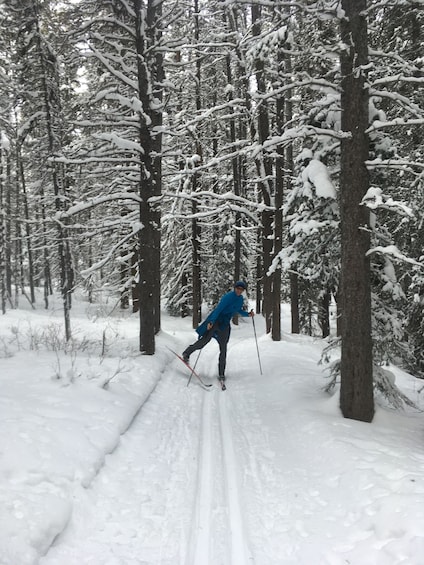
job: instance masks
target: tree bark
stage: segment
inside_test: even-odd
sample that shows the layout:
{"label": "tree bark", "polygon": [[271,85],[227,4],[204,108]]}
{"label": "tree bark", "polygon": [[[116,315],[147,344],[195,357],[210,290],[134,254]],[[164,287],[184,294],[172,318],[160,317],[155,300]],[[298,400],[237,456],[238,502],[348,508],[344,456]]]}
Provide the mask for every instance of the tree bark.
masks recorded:
{"label": "tree bark", "polygon": [[[277,150],[277,155],[275,165],[275,197],[274,202],[275,208],[274,231],[274,245],[273,252],[274,258],[278,258],[282,248],[283,222],[283,206],[284,184],[284,149],[280,146]],[[272,274],[272,321],[271,336],[273,341],[281,341],[281,268],[279,265]],[[278,131],[282,132],[284,124],[284,110],[285,102],[284,98],[280,97],[276,100],[277,125]],[[283,64],[283,57],[279,54],[279,62],[280,68]]]}
{"label": "tree bark", "polygon": [[[146,11],[141,0],[134,0],[134,6],[136,18],[136,42],[138,91],[143,110],[139,115],[139,140],[142,151],[140,155],[140,174],[138,191],[140,197],[139,216],[142,227],[138,233],[139,308],[140,329],[139,334],[139,348],[142,353],[150,355],[155,354],[155,335],[157,328],[160,307],[158,303],[159,290],[158,285],[159,279],[160,251],[158,244],[160,240],[158,211],[152,199],[160,195],[161,186],[160,181],[160,158],[157,153],[159,141],[151,130],[151,125],[147,122],[145,115],[149,116],[152,126],[162,119],[154,114],[162,109],[153,108],[152,95],[155,90],[154,83],[157,76],[161,76],[162,58],[156,56],[155,61],[148,60],[147,47],[146,27],[148,30],[150,43],[154,42],[155,33],[154,29],[159,17],[160,7],[152,0],[148,0]],[[153,45],[149,46],[155,54]]]}
{"label": "tree bark", "polygon": [[[295,272],[291,272],[289,277],[290,285],[291,324],[291,333],[296,334],[300,333],[299,297],[298,276]],[[294,174],[293,146],[291,143],[286,146],[284,153],[285,185],[285,189],[288,194],[292,191],[292,181]],[[293,91],[290,87],[287,91],[285,98],[285,123],[291,123],[293,116]],[[290,44],[287,44],[287,48],[284,56],[285,72],[287,76],[292,76],[292,57],[288,52],[290,49]]]}
{"label": "tree bark", "polygon": [[[154,331],[156,335],[159,332],[161,327],[161,210],[158,204],[151,205],[151,211],[153,226],[153,236],[154,242],[153,255],[153,275]],[[151,114],[152,126],[151,124],[152,138],[153,162],[153,186],[154,196],[159,197],[162,193],[162,136],[163,114],[162,109],[156,110],[152,109]],[[163,2],[155,2],[151,0],[148,3],[147,22],[151,45],[156,47],[162,36],[162,32],[160,22],[162,17],[163,7]],[[159,102],[162,106],[163,98],[163,85],[165,77],[163,62],[163,53],[160,49],[153,49],[152,71],[154,79],[153,97],[155,101],[155,106]]]}
{"label": "tree bark", "polygon": [[340,405],[344,417],[370,422],[373,418],[374,412],[372,366],[370,263],[367,253],[370,243],[367,209],[360,204],[368,189],[369,183],[366,161],[368,157],[368,141],[366,131],[368,124],[368,93],[366,87],[365,67],[368,62],[367,35],[367,24],[364,15],[366,8],[366,0],[342,0],[342,7],[346,13],[341,22],[342,45],[341,60],[342,83],[341,104],[342,113],[341,118],[342,130],[351,135],[341,141],[341,175],[340,179],[341,203],[341,327],[342,337]]}
{"label": "tree bark", "polygon": [[0,288],[1,296],[2,314],[6,314],[6,298],[7,294],[6,283],[6,263],[5,259],[6,237],[6,212],[4,204],[4,187],[3,162],[3,150],[1,140],[0,141],[0,211],[1,209],[0,218]]}
{"label": "tree bark", "polygon": [[[192,322],[193,328],[197,328],[201,321],[201,305],[202,301],[201,282],[201,256],[200,249],[201,227],[198,221],[195,217],[197,210],[197,204],[193,201],[192,211],[193,215],[192,226],[192,281],[193,303]],[[196,57],[196,73],[195,100],[197,112],[200,112],[202,106],[201,99],[201,62],[200,57]],[[195,43],[199,42],[200,31],[199,24],[199,4],[198,0],[194,0],[194,22],[195,28],[194,32],[195,38]],[[197,192],[200,182],[199,174],[195,172],[193,176],[193,192]],[[202,147],[199,140],[197,140],[196,147],[196,152],[200,159],[202,155]]]}
{"label": "tree bark", "polygon": [[[272,261],[273,239],[274,234],[273,229],[274,215],[270,208],[271,207],[273,170],[270,156],[263,154],[256,159],[256,165],[259,182],[258,184],[265,207],[261,215],[261,241],[262,253],[261,270],[262,294],[263,298],[262,302],[262,312],[265,318],[267,334],[271,331],[272,313],[272,280],[268,273]],[[259,144],[263,144],[267,140],[270,134],[269,118],[267,105],[265,100],[261,100],[258,106],[257,132]],[[257,88],[259,94],[265,94],[266,90],[265,71],[264,61],[258,57],[255,61],[255,69]],[[255,4],[251,6],[252,22],[252,36],[259,36],[261,32],[261,6]]]}
{"label": "tree bark", "polygon": [[[234,281],[241,279],[241,214],[237,211],[235,214],[235,231],[234,254]],[[236,196],[241,196],[241,174],[242,168],[240,155],[235,155],[231,161],[232,169],[233,191]],[[236,142],[236,118],[232,115],[229,123],[230,143],[234,146]],[[231,65],[231,59],[229,54],[226,55],[226,63],[227,85],[233,85],[233,79]],[[228,95],[228,99],[230,102],[234,98],[232,90],[229,90]],[[224,13],[224,25],[226,24],[225,11]],[[236,318],[235,323],[238,324],[238,318]]]}
{"label": "tree bark", "polygon": [[[193,298],[192,302],[193,306],[192,317],[192,322],[193,328],[197,328],[201,321],[201,269],[200,246],[201,229],[199,223],[196,218],[193,218],[192,223],[192,286]],[[193,215],[195,215],[197,211],[197,204],[193,201],[192,210]],[[193,188],[195,191],[195,183],[196,179],[193,180]]]}
{"label": "tree bark", "polygon": [[300,327],[299,304],[299,299],[298,276],[296,273],[290,273],[290,292],[291,314],[291,333],[296,334],[300,334]]}
{"label": "tree bark", "polygon": [[32,245],[30,223],[30,216],[28,198],[26,187],[25,177],[21,155],[19,146],[17,148],[17,170],[19,173],[19,177],[23,195],[23,204],[26,222],[25,227],[25,232],[26,244],[28,259],[28,273],[30,292],[30,298],[31,304],[35,304],[36,299],[35,294],[35,286],[34,265]]}
{"label": "tree bark", "polygon": [[318,309],[319,307],[319,324],[321,328],[322,338],[327,338],[330,334],[330,306],[331,294],[329,290],[327,290],[324,295],[320,299]]}

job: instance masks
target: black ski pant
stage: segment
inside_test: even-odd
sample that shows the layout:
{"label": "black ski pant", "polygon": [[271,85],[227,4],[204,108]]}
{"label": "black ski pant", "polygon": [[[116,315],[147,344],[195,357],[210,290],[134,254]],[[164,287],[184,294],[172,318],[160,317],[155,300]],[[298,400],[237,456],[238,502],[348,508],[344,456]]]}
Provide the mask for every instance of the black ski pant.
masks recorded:
{"label": "black ski pant", "polygon": [[216,324],[202,336],[193,344],[188,347],[183,353],[190,356],[194,351],[201,349],[210,342],[213,336],[217,339],[220,350],[218,368],[219,376],[224,376],[225,374],[226,363],[227,347],[230,335],[230,324],[221,329]]}

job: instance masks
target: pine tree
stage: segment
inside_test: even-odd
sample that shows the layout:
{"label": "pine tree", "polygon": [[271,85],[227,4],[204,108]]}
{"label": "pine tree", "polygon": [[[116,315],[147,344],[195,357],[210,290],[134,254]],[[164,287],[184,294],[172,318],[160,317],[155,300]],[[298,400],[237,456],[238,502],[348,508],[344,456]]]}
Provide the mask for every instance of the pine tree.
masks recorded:
{"label": "pine tree", "polygon": [[346,47],[341,53],[342,92],[341,97],[341,125],[343,131],[350,135],[341,141],[341,167],[340,180],[341,202],[340,212],[341,222],[341,276],[340,283],[341,305],[341,336],[342,340],[340,405],[344,416],[368,422],[372,420],[374,412],[372,373],[371,309],[370,268],[368,253],[370,244],[367,215],[361,203],[369,187],[369,181],[366,163],[368,156],[368,141],[366,133],[368,125],[368,93],[365,85],[366,79],[365,70],[368,63],[367,38],[367,26],[365,16],[366,0],[343,0],[342,5],[346,15],[341,20],[341,38]]}
{"label": "pine tree", "polygon": [[[145,4],[138,0],[134,0],[132,8],[113,1],[107,3],[87,2],[79,5],[84,22],[78,38],[86,47],[86,54],[92,70],[100,75],[100,81],[88,81],[89,95],[94,103],[96,115],[92,112],[79,124],[92,131],[88,150],[77,146],[71,160],[72,164],[83,163],[95,175],[96,183],[92,198],[84,207],[76,206],[68,214],[96,208],[106,204],[109,217],[99,228],[98,214],[92,215],[93,229],[104,237],[107,233],[111,243],[107,255],[97,262],[97,267],[102,267],[115,256],[120,256],[120,265],[127,263],[127,273],[136,283],[122,281],[123,269],[111,266],[123,288],[133,287],[133,301],[140,314],[140,351],[152,355],[155,350],[155,333],[160,329],[160,215],[157,200],[161,193],[161,134],[163,73],[162,54],[159,47],[161,40],[161,7],[150,1]],[[121,228],[119,233],[114,231],[115,226]],[[104,185],[99,193],[100,183]],[[137,264],[137,273],[133,272]]]}

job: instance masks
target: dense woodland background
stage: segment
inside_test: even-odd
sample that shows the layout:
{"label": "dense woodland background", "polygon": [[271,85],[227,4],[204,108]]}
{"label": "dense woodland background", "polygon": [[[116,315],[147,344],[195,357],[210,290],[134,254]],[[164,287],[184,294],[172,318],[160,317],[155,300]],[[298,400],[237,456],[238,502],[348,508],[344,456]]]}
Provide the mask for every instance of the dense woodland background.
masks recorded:
{"label": "dense woodland background", "polygon": [[[213,305],[237,278],[246,279],[258,313],[262,313],[273,340],[281,340],[280,305],[285,300],[291,303],[292,332],[330,336],[330,304],[337,304],[338,335],[328,339],[326,354],[342,342],[341,359],[333,363],[334,380],[341,377],[341,407],[344,415],[371,422],[373,415],[373,386],[388,388],[384,365],[393,361],[418,377],[424,378],[424,199],[423,176],[424,97],[423,0],[262,1],[224,0],[4,0],[0,6],[0,276],[2,311],[18,307],[22,299],[45,309],[55,288],[62,293],[66,338],[72,339],[72,291],[84,286],[91,301],[105,288],[119,297],[117,306],[140,312],[140,352],[154,354],[162,301],[173,315],[192,316],[194,328],[200,322],[202,302]],[[43,289],[44,304],[37,303],[37,289]]]}

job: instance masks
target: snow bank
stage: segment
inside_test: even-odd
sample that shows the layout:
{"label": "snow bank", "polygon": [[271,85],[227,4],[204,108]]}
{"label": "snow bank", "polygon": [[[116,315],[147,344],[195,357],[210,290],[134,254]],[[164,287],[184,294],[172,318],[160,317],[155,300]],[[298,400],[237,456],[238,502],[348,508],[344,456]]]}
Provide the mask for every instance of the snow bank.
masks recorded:
{"label": "snow bank", "polygon": [[[79,487],[87,488],[104,464],[106,455],[114,450],[139,409],[154,388],[167,361],[166,356],[144,357],[138,355],[134,346],[129,357],[121,358],[114,351],[111,356],[100,356],[101,335],[111,323],[103,319],[95,322],[98,353],[73,350],[66,353],[52,339],[52,328],[57,328],[55,320],[37,312],[30,324],[28,313],[13,310],[1,319],[0,375],[2,389],[0,407],[0,565],[34,565],[50,546],[53,540],[66,526],[72,513],[74,492]],[[128,345],[121,350],[128,355]]]}

